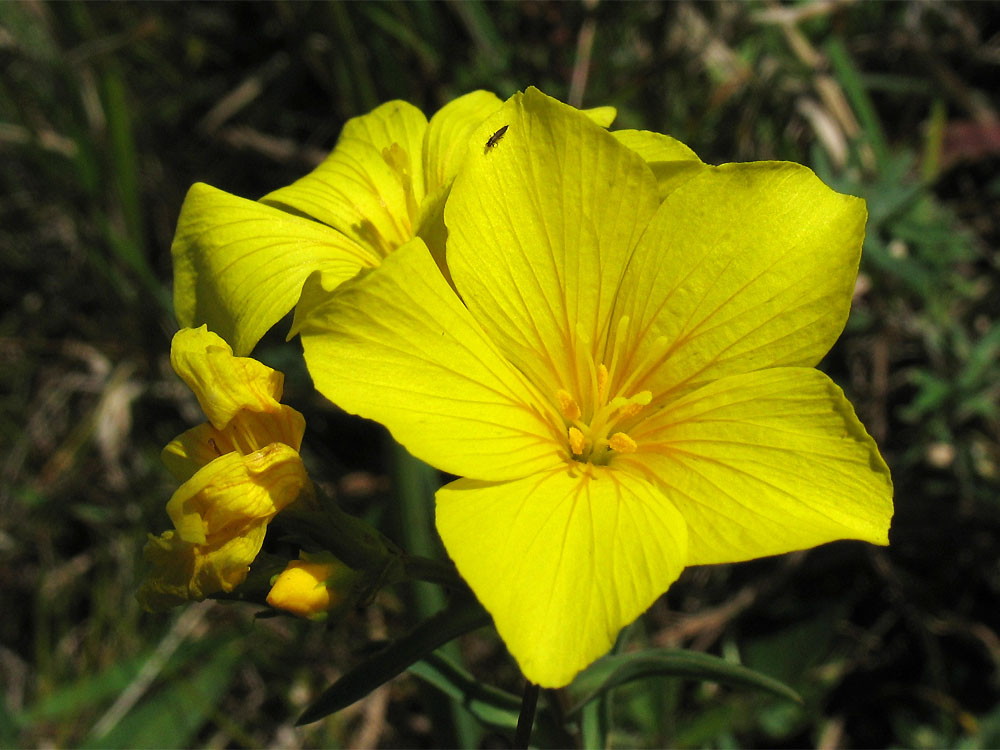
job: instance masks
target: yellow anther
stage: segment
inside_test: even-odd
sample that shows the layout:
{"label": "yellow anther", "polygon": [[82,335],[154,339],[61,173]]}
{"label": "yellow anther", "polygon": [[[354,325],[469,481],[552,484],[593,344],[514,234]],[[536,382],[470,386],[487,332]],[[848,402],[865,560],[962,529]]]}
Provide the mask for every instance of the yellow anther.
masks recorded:
{"label": "yellow anther", "polygon": [[608,444],[611,449],[620,453],[634,453],[637,449],[637,443],[629,436],[622,432],[617,432],[609,439]]}
{"label": "yellow anther", "polygon": [[597,366],[597,380],[599,399],[603,402],[606,392],[609,375],[607,367],[602,363]]}
{"label": "yellow anther", "polygon": [[572,421],[579,419],[581,415],[581,409],[575,400],[569,392],[563,389],[559,389],[556,393],[556,397],[560,412],[565,419]]}
{"label": "yellow anther", "polygon": [[623,408],[621,412],[621,418],[626,418],[634,416],[640,412],[645,407],[641,404],[635,403],[631,403]]}
{"label": "yellow anther", "polygon": [[650,391],[642,391],[629,398],[621,397],[617,397],[608,403],[614,409],[620,410],[619,418],[625,418],[633,416],[641,411],[644,407],[650,403],[652,399],[652,395]]}
{"label": "yellow anther", "polygon": [[390,147],[384,147],[381,152],[382,158],[394,173],[401,187],[405,197],[409,222],[403,229],[408,234],[419,213],[419,208],[414,195],[411,171],[410,157],[406,150],[397,142],[393,142]]}
{"label": "yellow anther", "polygon": [[388,147],[384,147],[381,152],[383,159],[390,168],[401,175],[409,175],[409,160],[406,152],[398,143],[394,142]]}
{"label": "yellow anther", "polygon": [[586,439],[582,432],[577,427],[570,427],[568,433],[570,445],[573,455],[582,455],[586,446]]}

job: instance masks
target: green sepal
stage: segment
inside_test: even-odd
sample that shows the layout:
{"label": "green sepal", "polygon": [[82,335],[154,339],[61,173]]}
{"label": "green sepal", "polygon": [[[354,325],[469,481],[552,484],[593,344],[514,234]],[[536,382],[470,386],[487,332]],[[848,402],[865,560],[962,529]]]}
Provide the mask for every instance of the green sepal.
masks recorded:
{"label": "green sepal", "polygon": [[[379,531],[361,519],[344,512],[331,500],[325,500],[319,510],[297,509],[293,512],[285,513],[275,520],[297,540],[300,547],[308,548],[307,539],[315,545],[315,551],[323,550],[331,553],[349,567],[358,570],[384,570],[390,565],[398,561],[402,553],[398,546]],[[402,580],[398,577],[391,580]]]}
{"label": "green sepal", "polygon": [[799,703],[803,701],[797,692],[785,684],[766,675],[709,654],[678,649],[651,649],[645,651],[607,656],[598,660],[578,675],[566,689],[570,699],[569,717],[575,714],[585,705],[611,689],[626,683],[652,676],[672,676],[756,688]]}
{"label": "green sepal", "polygon": [[271,580],[283,570],[287,562],[286,558],[261,551],[257,556],[252,564],[245,580],[230,592],[216,592],[205,598],[221,601],[236,601],[266,606],[266,599],[271,587]]}
{"label": "green sepal", "polygon": [[415,626],[411,631],[392,642],[345,674],[319,696],[297,721],[297,726],[314,722],[355,702],[452,639],[490,623],[490,617],[474,599],[464,596],[454,598],[444,609]]}

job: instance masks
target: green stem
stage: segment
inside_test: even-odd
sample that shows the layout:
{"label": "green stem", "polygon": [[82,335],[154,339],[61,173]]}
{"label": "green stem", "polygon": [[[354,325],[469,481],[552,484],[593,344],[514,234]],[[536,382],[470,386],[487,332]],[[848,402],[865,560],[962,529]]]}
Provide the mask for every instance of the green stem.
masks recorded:
{"label": "green stem", "polygon": [[539,692],[539,686],[527,681],[523,694],[521,708],[516,728],[514,743],[513,747],[525,750],[529,747],[530,738],[533,725]]}
{"label": "green stem", "polygon": [[403,636],[391,642],[381,650],[347,672],[323,693],[299,718],[298,725],[311,723],[343,708],[360,699],[381,685],[404,671],[411,665],[463,634],[490,624],[492,620],[478,602],[468,597],[456,597],[446,608],[419,623]]}
{"label": "green stem", "polygon": [[[434,526],[434,494],[442,479],[436,470],[412,456],[401,446],[392,441],[389,447],[392,464],[393,483],[396,495],[400,539],[406,552],[401,559],[403,576],[418,581],[410,587],[418,616],[425,617],[440,610],[447,600],[445,592],[437,585],[429,585],[420,581],[442,584],[456,589],[456,593],[469,591],[450,562],[435,563],[433,557],[441,555],[441,550]],[[427,707],[438,733],[436,744],[443,746],[472,747],[479,745],[481,733],[478,723],[464,708],[434,691],[425,697]],[[461,656],[456,643],[448,643],[442,648],[445,654],[456,661],[461,662]]]}
{"label": "green stem", "polygon": [[454,589],[467,590],[467,586],[458,573],[453,563],[436,560],[420,556],[404,554],[401,560],[404,578],[408,580],[419,580],[439,584]]}

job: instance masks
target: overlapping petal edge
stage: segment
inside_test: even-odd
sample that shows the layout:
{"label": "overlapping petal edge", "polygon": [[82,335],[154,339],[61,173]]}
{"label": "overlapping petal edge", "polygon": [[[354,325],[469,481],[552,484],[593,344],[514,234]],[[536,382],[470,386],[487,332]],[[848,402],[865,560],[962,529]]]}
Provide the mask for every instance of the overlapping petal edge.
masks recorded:
{"label": "overlapping petal edge", "polygon": [[[437,524],[449,553],[493,616],[500,633],[530,681],[559,687],[610,646],[616,633],[651,603],[688,564],[742,560],[850,537],[885,544],[892,513],[891,480],[877,449],[837,387],[812,368],[835,341],[846,319],[863,235],[864,203],[829,190],[803,166],[771,163],[709,167],[679,157],[671,168],[654,169],[647,158],[564,106],[531,89],[488,118],[472,138],[484,143],[503,125],[506,135],[490,149],[470,149],[447,204],[448,264],[464,306],[441,277],[420,240],[404,246],[378,269],[348,284],[333,300],[314,293],[301,327],[307,362],[319,390],[349,411],[379,420],[416,456],[464,478],[438,492]],[[571,433],[573,421],[601,411],[613,414],[622,437],[590,445]],[[578,459],[593,448],[596,465]]]}
{"label": "overlapping petal edge", "polygon": [[173,244],[175,312],[182,327],[204,323],[232,343],[238,355],[250,352],[261,336],[296,304],[305,277],[316,271],[322,272],[331,287],[378,263],[384,256],[419,233],[443,253],[444,230],[440,207],[463,155],[468,132],[502,104],[491,92],[475,91],[446,105],[428,122],[420,111],[404,101],[392,101],[347,122],[334,150],[315,170],[291,185],[271,192],[256,203],[203,184],[194,184],[185,199]]}
{"label": "overlapping petal edge", "polygon": [[[332,153],[308,175],[253,202],[202,183],[194,184],[185,199],[172,245],[175,313],[181,326],[205,324],[228,340],[239,355],[249,353],[264,334],[296,305],[304,281],[312,272],[322,272],[328,290],[381,262],[382,258],[417,235],[424,239],[445,275],[444,249],[446,234],[442,210],[453,179],[465,157],[471,132],[503,104],[493,93],[476,90],[446,104],[428,121],[417,108],[401,100],[384,103],[368,114],[348,120]],[[616,113],[610,106],[584,111],[589,119],[607,128]],[[663,143],[647,143],[651,158],[687,158]]]}

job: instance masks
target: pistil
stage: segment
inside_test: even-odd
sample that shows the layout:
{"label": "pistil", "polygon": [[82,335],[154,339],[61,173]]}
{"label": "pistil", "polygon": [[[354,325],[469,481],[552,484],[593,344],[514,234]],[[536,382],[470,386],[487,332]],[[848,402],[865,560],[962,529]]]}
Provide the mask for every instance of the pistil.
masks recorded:
{"label": "pistil", "polygon": [[[598,401],[600,405],[590,416],[589,420],[584,421],[580,405],[567,390],[559,389],[555,395],[560,413],[567,424],[567,440],[574,459],[606,464],[609,450],[619,453],[634,453],[637,449],[637,443],[624,431],[611,432],[619,422],[635,416],[652,401],[651,391],[642,391],[630,397],[617,396],[605,403]],[[599,393],[605,388],[608,381],[608,369],[602,364],[596,368],[596,379]]]}

